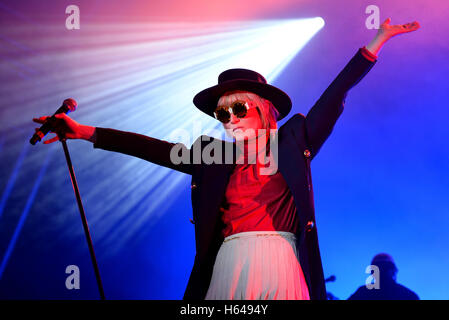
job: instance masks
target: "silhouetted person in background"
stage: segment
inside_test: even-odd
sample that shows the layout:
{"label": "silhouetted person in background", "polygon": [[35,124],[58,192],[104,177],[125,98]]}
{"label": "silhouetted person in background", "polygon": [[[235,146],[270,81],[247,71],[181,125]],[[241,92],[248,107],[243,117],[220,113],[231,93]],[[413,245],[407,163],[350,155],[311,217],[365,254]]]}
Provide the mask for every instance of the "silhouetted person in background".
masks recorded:
{"label": "silhouetted person in background", "polygon": [[[333,295],[331,292],[328,291],[326,292],[327,300],[339,300],[339,298]],[[325,283],[331,282],[335,282],[336,281],[336,277],[335,275],[331,275],[331,276],[325,279]]]}
{"label": "silhouetted person in background", "polygon": [[396,282],[396,277],[398,270],[391,256],[385,253],[377,254],[372,260],[370,264],[379,267],[379,288],[368,289],[366,285],[358,288],[356,292],[349,297],[348,300],[419,300],[418,295],[404,286]]}

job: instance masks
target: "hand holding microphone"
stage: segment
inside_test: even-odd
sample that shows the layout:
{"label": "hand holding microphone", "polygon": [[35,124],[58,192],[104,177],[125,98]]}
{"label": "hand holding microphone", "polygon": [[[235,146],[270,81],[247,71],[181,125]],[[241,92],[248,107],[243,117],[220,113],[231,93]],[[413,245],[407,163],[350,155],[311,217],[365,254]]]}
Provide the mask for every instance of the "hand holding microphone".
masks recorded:
{"label": "hand holding microphone", "polygon": [[44,137],[49,132],[56,133],[56,136],[43,142],[45,144],[49,144],[59,140],[60,139],[84,139],[95,143],[95,127],[82,125],[69,117],[66,113],[75,111],[77,105],[75,100],[71,99],[66,99],[61,107],[51,116],[44,116],[37,118],[33,118],[33,121],[39,123],[44,124],[39,128],[35,128],[35,133],[29,142],[34,145]]}

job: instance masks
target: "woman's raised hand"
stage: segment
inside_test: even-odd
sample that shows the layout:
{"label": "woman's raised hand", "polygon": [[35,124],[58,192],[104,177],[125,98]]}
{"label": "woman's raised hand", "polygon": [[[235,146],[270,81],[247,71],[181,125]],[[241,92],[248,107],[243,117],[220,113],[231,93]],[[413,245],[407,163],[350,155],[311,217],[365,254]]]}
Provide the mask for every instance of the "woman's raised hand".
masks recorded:
{"label": "woman's raised hand", "polygon": [[387,18],[380,26],[375,36],[371,41],[366,47],[366,49],[376,56],[380,50],[387,41],[393,37],[399,34],[411,32],[416,30],[420,28],[419,22],[415,21],[410,23],[399,25],[390,25],[391,18]]}
{"label": "woman's raised hand", "polygon": [[[59,113],[54,116],[56,119],[51,132],[56,134],[56,136],[43,142],[45,144],[49,144],[53,142],[58,141],[60,137],[68,139],[86,139],[90,138],[86,135],[87,131],[85,127],[69,117],[66,113]],[[38,118],[33,118],[33,121],[42,124],[51,116],[43,116]],[[39,127],[34,130],[38,131]]]}
{"label": "woman's raised hand", "polygon": [[378,32],[381,35],[388,39],[393,37],[399,34],[411,32],[416,30],[420,28],[419,22],[415,21],[410,23],[399,25],[390,25],[391,19],[392,18],[387,18],[380,26]]}

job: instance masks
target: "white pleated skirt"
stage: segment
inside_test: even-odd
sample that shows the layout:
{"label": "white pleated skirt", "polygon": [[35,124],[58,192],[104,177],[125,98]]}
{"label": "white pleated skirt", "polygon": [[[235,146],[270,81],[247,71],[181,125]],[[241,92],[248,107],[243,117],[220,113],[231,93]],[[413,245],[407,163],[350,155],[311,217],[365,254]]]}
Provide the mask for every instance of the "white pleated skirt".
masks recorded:
{"label": "white pleated skirt", "polygon": [[238,233],[225,238],[219,250],[217,255],[209,288],[205,300],[310,300],[307,285],[299,262],[295,235],[289,232],[271,231],[252,231]]}

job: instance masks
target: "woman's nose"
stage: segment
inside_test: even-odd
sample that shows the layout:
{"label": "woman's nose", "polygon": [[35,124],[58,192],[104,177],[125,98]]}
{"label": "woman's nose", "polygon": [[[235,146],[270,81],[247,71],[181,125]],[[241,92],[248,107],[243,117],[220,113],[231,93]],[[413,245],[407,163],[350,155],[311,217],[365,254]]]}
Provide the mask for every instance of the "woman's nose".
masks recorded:
{"label": "woman's nose", "polygon": [[231,120],[230,118],[231,123],[238,123],[240,121],[239,118],[232,113],[231,114]]}

